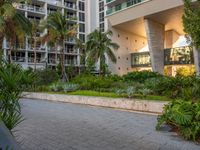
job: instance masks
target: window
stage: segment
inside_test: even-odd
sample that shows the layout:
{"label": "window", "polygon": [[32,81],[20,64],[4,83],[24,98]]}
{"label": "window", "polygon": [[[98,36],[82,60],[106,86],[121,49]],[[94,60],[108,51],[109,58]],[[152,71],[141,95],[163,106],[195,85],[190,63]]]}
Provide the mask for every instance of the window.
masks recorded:
{"label": "window", "polygon": [[79,39],[83,42],[85,42],[85,35],[83,34],[79,34]]}
{"label": "window", "polygon": [[99,14],[99,22],[103,22],[104,20],[104,12],[103,12]]}
{"label": "window", "polygon": [[104,2],[103,1],[99,3],[99,12],[104,11]]}
{"label": "window", "polygon": [[85,24],[81,23],[79,25],[79,32],[85,32]]}
{"label": "window", "polygon": [[79,1],[79,10],[84,11],[85,11],[85,6],[84,2]]}
{"label": "window", "polygon": [[80,12],[79,13],[79,21],[80,21],[84,22],[85,20],[85,14]]}
{"label": "window", "polygon": [[101,23],[100,26],[100,31],[103,32],[104,32],[105,28],[104,30],[104,23]]}

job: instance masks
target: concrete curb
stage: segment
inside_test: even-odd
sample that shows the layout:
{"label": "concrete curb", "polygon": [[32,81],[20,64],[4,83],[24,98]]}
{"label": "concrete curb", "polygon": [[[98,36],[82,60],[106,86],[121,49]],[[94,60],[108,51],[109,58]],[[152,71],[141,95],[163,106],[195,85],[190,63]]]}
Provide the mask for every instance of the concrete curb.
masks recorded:
{"label": "concrete curb", "polygon": [[162,113],[164,105],[168,103],[166,102],[155,101],[143,100],[132,99],[120,98],[108,98],[102,97],[82,96],[69,95],[59,94],[54,94],[42,93],[24,92],[23,94],[23,98],[36,99],[46,100],[60,102],[64,102],[78,104],[92,105],[93,106],[107,107],[119,109],[123,109],[127,110],[138,111],[154,113],[158,113],[158,114]]}

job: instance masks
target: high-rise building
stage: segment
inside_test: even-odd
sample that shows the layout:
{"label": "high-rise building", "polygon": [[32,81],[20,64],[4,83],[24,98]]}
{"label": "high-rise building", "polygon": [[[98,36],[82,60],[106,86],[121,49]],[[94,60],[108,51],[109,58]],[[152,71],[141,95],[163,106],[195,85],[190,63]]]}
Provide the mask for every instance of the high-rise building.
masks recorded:
{"label": "high-rise building", "polygon": [[[87,9],[85,0],[32,0],[30,4],[28,3],[21,3],[15,4],[16,9],[30,20],[34,20],[39,23],[43,19],[47,18],[50,13],[57,11],[61,11],[63,14],[66,13],[66,19],[70,19],[69,23],[70,25],[79,24],[77,31],[77,37],[84,41],[85,41],[86,37],[86,25],[87,21],[86,16]],[[36,45],[36,68],[43,68],[47,66],[54,68],[58,65],[59,56],[59,52],[54,47],[50,47],[38,41]],[[17,43],[17,50],[11,53],[11,57],[13,62],[21,64],[24,68],[33,67],[34,63],[34,52],[32,44],[27,37],[24,43]],[[80,60],[82,52],[75,48],[75,38],[70,38],[65,40],[65,48],[64,46],[65,54],[65,66],[73,66],[77,70],[81,69],[84,65]],[[5,57],[8,57],[8,52],[9,46],[8,48],[9,43],[4,39],[3,49],[4,47],[4,53]],[[38,37],[42,36],[44,33],[38,32]]]}
{"label": "high-rise building", "polygon": [[194,59],[192,49],[186,41],[185,34],[184,29],[183,31],[182,17],[184,9],[183,2],[182,0],[106,0],[106,17],[108,24],[108,28],[113,31],[113,35],[112,40],[119,44],[120,48],[115,52],[117,59],[116,65],[110,62],[109,66],[113,73],[120,74],[120,75],[137,70],[152,70],[159,73],[163,74],[164,72],[173,75],[176,73],[177,68],[184,67],[191,67],[195,64],[199,65],[199,60]]}
{"label": "high-rise building", "polygon": [[[120,48],[114,52],[117,59],[116,65],[108,60],[108,64],[109,68],[113,73],[121,75],[138,70],[152,70],[163,74],[165,70],[169,75],[174,75],[177,69],[181,67],[189,67],[200,64],[198,60],[193,57],[193,50],[186,41],[185,34],[183,30],[182,18],[183,12],[183,0],[32,0],[32,4],[18,4],[16,9],[30,19],[39,20],[47,18],[48,14],[55,11],[67,12],[67,18],[71,18],[70,24],[78,24],[77,35],[82,41],[86,41],[87,35],[98,28],[103,32],[109,29],[113,32],[112,40],[119,44]],[[37,68],[42,68],[47,65],[55,68],[58,64],[56,52],[55,48],[49,47],[46,44],[42,45],[39,41],[37,44]],[[12,61],[22,64],[23,68],[33,67],[33,59],[34,55],[32,46],[27,39],[25,44],[19,44],[19,47],[17,51],[12,52]],[[79,71],[84,65],[81,61],[81,52],[77,49],[75,49],[75,40],[72,38],[66,39],[65,48],[65,58],[66,66],[73,66]],[[4,44],[4,54],[8,55],[8,45],[5,39]],[[41,36],[39,32],[37,36]]]}

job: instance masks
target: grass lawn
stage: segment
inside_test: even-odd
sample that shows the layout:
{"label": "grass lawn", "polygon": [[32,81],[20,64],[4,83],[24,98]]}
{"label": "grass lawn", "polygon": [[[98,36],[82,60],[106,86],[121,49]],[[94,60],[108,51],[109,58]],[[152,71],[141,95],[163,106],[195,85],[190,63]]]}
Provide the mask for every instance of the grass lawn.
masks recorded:
{"label": "grass lawn", "polygon": [[[54,94],[60,94],[73,95],[88,96],[102,97],[117,98],[125,98],[122,96],[120,96],[115,93],[109,92],[102,92],[87,90],[79,90],[77,91],[71,92],[65,93],[67,92],[49,92],[47,93]],[[162,101],[170,101],[173,100],[169,98],[164,96],[149,95],[145,97],[141,96],[143,95],[138,95],[138,94],[133,97],[136,99],[147,100]]]}

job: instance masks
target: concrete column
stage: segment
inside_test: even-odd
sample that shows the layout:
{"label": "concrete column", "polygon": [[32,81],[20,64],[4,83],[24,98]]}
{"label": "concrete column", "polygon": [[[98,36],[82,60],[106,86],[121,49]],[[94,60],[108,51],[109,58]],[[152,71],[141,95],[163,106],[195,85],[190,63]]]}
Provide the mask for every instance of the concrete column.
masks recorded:
{"label": "concrete column", "polygon": [[199,50],[195,47],[193,47],[194,63],[196,70],[196,74],[199,75],[200,75],[200,50]]}
{"label": "concrete column", "polygon": [[144,20],[146,33],[147,37],[151,59],[152,68],[154,72],[157,72],[161,74],[164,74],[164,35],[165,29],[164,25],[161,24],[146,18]]}

